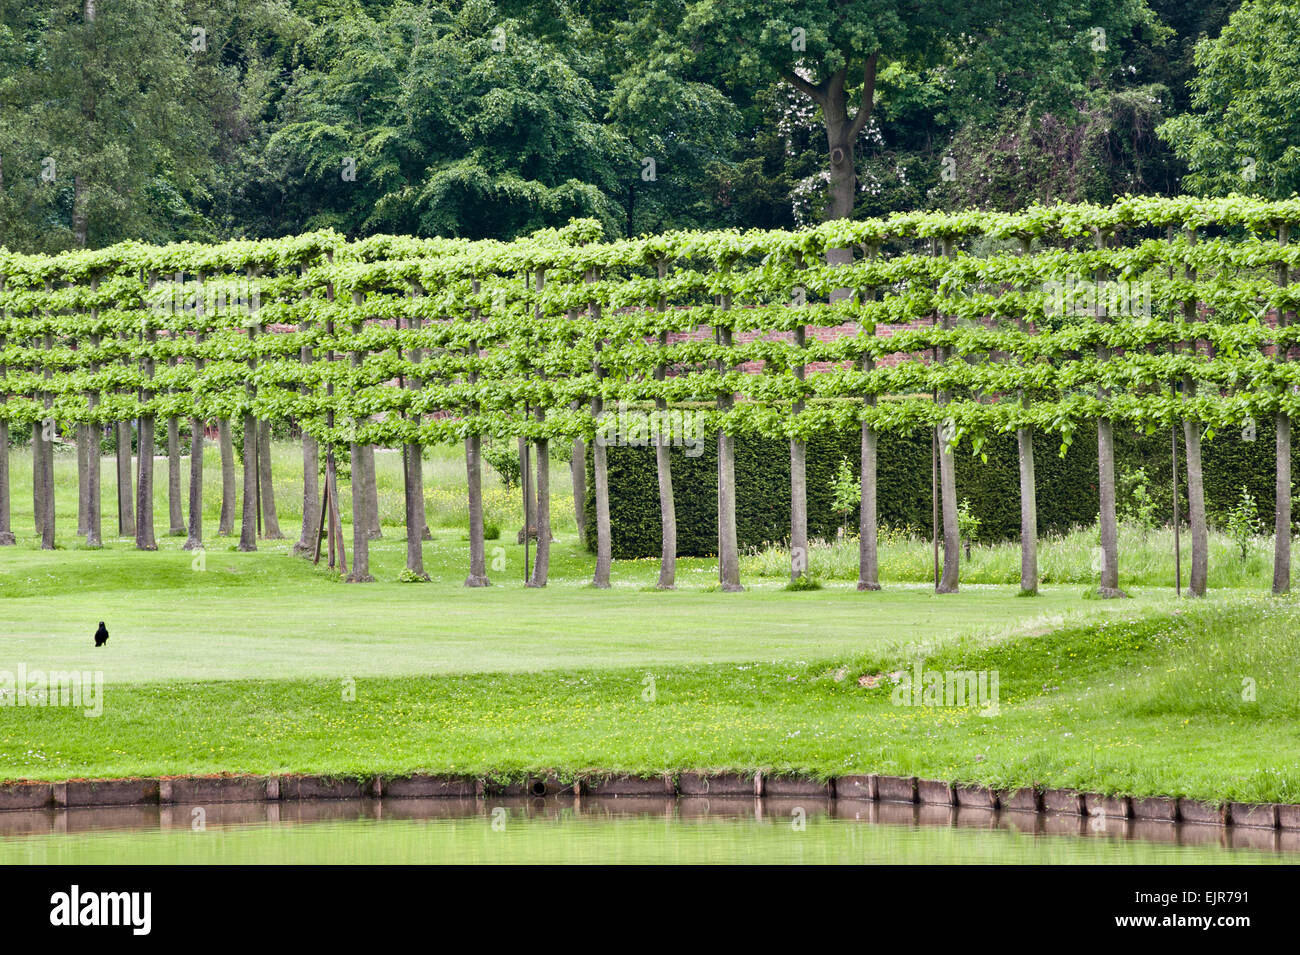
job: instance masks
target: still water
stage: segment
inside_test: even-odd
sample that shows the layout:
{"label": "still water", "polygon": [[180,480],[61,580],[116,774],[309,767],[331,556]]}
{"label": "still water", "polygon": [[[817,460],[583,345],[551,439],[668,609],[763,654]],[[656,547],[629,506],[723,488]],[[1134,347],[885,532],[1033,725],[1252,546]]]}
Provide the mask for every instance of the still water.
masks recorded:
{"label": "still water", "polygon": [[403,799],[230,804],[0,813],[0,864],[605,863],[1172,863],[1300,863],[1300,833],[918,806],[809,799],[647,798],[595,799]]}

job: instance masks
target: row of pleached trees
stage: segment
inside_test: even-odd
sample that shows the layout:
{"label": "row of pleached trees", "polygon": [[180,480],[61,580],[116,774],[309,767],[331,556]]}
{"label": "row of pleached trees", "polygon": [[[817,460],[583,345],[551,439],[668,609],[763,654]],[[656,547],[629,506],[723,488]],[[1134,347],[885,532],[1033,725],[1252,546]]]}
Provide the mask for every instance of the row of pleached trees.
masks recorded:
{"label": "row of pleached trees", "polygon": [[[224,467],[221,533],[234,532],[232,422],[243,424],[241,549],[255,549],[258,532],[278,534],[267,446],[272,421],[300,427],[305,476],[299,553],[326,554],[352,582],[369,580],[368,541],[378,532],[374,448],[401,448],[404,458],[408,571],[423,575],[422,449],[430,444],[464,442],[470,523],[469,586],[488,584],[483,535],[482,440],[516,438],[530,465],[524,469],[528,532],[538,543],[528,585],[545,586],[550,556],[549,443],[572,440],[579,518],[585,456],[590,446],[597,546],[594,585],[608,587],[612,570],[606,445],[612,408],[637,418],[655,450],[662,527],[659,587],[675,586],[676,522],[670,451],[684,410],[718,442],[718,578],[722,590],[741,590],[735,516],[735,437],[742,434],[777,435],[789,440],[791,577],[807,573],[806,440],[825,428],[861,428],[860,590],[878,590],[876,470],[892,433],[928,430],[934,435],[939,592],[957,590],[961,555],[954,454],[978,453],[991,435],[1015,432],[1020,452],[1022,591],[1038,589],[1033,433],[1053,433],[1065,445],[1092,431],[1098,444],[1100,594],[1120,596],[1114,472],[1115,428],[1181,430],[1191,533],[1191,594],[1205,593],[1208,559],[1200,442],[1218,430],[1272,421],[1277,441],[1275,592],[1290,588],[1290,422],[1300,400],[1300,376],[1287,358],[1297,338],[1294,227],[1300,202],[1134,198],[1106,206],[1033,207],[1017,214],[917,213],[790,232],[675,233],[606,243],[589,220],[508,243],[383,236],[351,243],[332,233],[218,245],[122,246],[46,257],[0,253],[0,464],[7,469],[9,422],[32,423],[35,525],[43,546],[54,547],[51,438],[59,430],[76,430],[81,491],[79,535],[100,544],[97,429],[117,428],[120,530],[154,548],[152,466],[158,421],[167,423],[170,529],[202,547],[202,434],[215,421]],[[192,444],[188,523],[181,512],[179,429],[185,420]],[[339,502],[341,479],[350,483],[354,521],[349,572]],[[11,541],[8,473],[0,469],[0,540]],[[130,453],[133,429],[140,461],[133,528]]]}

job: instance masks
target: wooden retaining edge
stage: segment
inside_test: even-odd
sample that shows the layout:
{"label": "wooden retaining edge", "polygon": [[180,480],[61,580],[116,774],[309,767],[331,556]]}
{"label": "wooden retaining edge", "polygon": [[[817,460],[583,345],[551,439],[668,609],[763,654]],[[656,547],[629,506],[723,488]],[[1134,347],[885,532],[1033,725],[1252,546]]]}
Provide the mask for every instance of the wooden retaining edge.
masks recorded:
{"label": "wooden retaining edge", "polygon": [[1110,796],[1094,793],[1083,793],[1084,812],[1089,816],[1126,819],[1131,817],[1131,806],[1129,796]]}
{"label": "wooden retaining edge", "polygon": [[1055,788],[1048,788],[1041,791],[1041,802],[1043,810],[1050,813],[1074,815],[1081,815],[1085,814],[1084,795],[1076,790]]}
{"label": "wooden retaining edge", "polygon": [[1179,820],[1179,800],[1171,797],[1133,797],[1129,800],[1132,817],[1139,820],[1175,822]]}
{"label": "wooden retaining edge", "polygon": [[957,802],[956,791],[952,784],[936,780],[918,779],[916,783],[916,789],[917,801],[927,805],[955,806]]}
{"label": "wooden retaining edge", "polygon": [[626,774],[587,774],[566,780],[556,775],[530,775],[523,780],[504,783],[473,776],[414,773],[394,776],[336,777],[314,774],[149,777],[48,782],[18,781],[0,782],[0,810],[23,810],[317,799],[392,798],[471,798],[545,796],[648,797],[740,797],[805,798],[895,802],[964,808],[1038,812],[1261,829],[1300,830],[1300,804],[1215,803],[1185,798],[1120,796],[1066,789],[1027,787],[1009,789],[904,776],[873,774],[848,775],[822,780],[807,776],[784,774],[692,771],[641,776]]}
{"label": "wooden retaining edge", "polygon": [[[1036,787],[1020,787],[1012,789],[998,789],[994,791],[999,807],[1004,810],[1039,813],[1043,811],[1042,792]],[[977,785],[970,788],[978,789],[983,788]]]}
{"label": "wooden retaining edge", "polygon": [[722,773],[684,772],[677,777],[677,794],[683,796],[717,796],[728,797],[743,796],[754,797],[763,795],[763,778],[760,772],[750,777],[740,773]]}
{"label": "wooden retaining edge", "polygon": [[659,797],[675,797],[677,793],[677,778],[671,774],[664,774],[654,777],[639,777],[626,774],[601,777],[589,777],[579,780],[582,784],[581,794],[605,798],[658,796]]}

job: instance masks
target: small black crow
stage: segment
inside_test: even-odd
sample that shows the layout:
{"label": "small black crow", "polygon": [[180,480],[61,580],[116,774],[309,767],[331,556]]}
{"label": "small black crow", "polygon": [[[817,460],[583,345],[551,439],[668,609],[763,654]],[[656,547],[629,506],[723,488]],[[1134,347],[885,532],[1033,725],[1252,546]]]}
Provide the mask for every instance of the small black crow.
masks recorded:
{"label": "small black crow", "polygon": [[94,636],[96,647],[100,647],[106,643],[109,637],[108,632],[103,621],[101,621],[97,630]]}

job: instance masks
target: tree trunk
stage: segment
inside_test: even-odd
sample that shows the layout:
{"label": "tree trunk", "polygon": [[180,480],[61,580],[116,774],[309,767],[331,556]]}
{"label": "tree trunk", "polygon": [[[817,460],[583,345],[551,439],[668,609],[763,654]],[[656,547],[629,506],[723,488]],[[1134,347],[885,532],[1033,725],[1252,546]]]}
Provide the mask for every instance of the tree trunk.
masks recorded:
{"label": "tree trunk", "polygon": [[[790,458],[791,528],[791,559],[790,582],[795,583],[808,572],[809,562],[807,531],[806,443],[802,440],[792,438],[789,443]],[[800,349],[806,346],[806,328],[800,324],[794,331],[794,345]],[[800,399],[794,403],[793,412],[796,417],[804,411],[804,401]],[[804,365],[795,367],[795,377],[802,382],[805,375]]]}
{"label": "tree trunk", "polygon": [[530,467],[528,449],[529,445],[527,439],[521,436],[517,440],[518,455],[519,459],[522,488],[524,494],[525,518],[525,525],[518,536],[517,541],[522,544],[529,537],[535,538],[537,533],[536,518],[538,507],[537,503],[536,484],[531,479],[525,477],[529,472]]}
{"label": "tree trunk", "polygon": [[[85,542],[88,548],[96,549],[102,547],[102,482],[100,444],[100,428],[93,424],[87,424],[88,451],[87,466],[86,499],[87,523]],[[93,395],[89,401],[89,407],[92,412],[98,403]]]}
{"label": "tree trunk", "polygon": [[[86,482],[85,486],[87,523],[85,534],[85,543],[88,548],[97,549],[102,547],[102,465],[101,444],[102,426],[88,421],[85,425],[86,441]],[[99,404],[99,393],[93,390],[87,393],[87,407],[92,416]],[[97,349],[101,343],[101,335],[91,335],[91,347]],[[99,363],[91,362],[89,369],[92,374],[99,371]],[[99,309],[92,309],[92,319],[99,318]],[[92,288],[99,288],[99,278],[93,278]]]}
{"label": "tree trunk", "polygon": [[[1038,595],[1038,580],[1036,482],[1033,442],[1034,430],[1031,426],[1017,429],[1020,486],[1021,536],[1021,576],[1020,583],[1022,595]],[[1022,236],[1020,240],[1020,255],[1027,256],[1031,253],[1032,238]],[[1023,407],[1029,409],[1029,397],[1022,388],[1018,396]],[[1021,333],[1029,333],[1030,324],[1022,318],[1017,321]]]}
{"label": "tree trunk", "polygon": [[[41,550],[55,550],[55,533],[56,529],[54,475],[54,433],[52,419],[51,420],[50,440],[42,438],[41,461],[41,503],[42,507],[40,528]],[[47,398],[47,409],[51,406]]]}
{"label": "tree trunk", "polygon": [[[873,111],[878,52],[872,52],[863,63],[863,85],[855,115],[849,117],[847,96],[848,66],[843,66],[820,84],[814,84],[792,71],[783,74],[785,80],[798,90],[811,98],[821,109],[827,135],[829,166],[829,185],[827,219],[852,218],[856,194],[855,144]],[[827,252],[827,261],[833,265],[852,260],[851,249],[832,249]],[[832,301],[848,296],[850,290],[843,289],[832,292]]]}
{"label": "tree trunk", "polygon": [[[1284,412],[1277,412],[1276,420],[1275,542],[1274,569],[1272,592],[1276,594],[1289,593],[1291,581],[1291,541],[1292,537],[1291,518],[1292,493],[1291,488],[1291,429],[1289,416]],[[1287,286],[1290,282],[1289,266],[1284,262],[1278,264],[1276,280],[1279,286]],[[1283,246],[1289,242],[1289,226],[1283,225],[1278,228],[1278,245]],[[1275,345],[1274,361],[1285,362],[1289,360],[1288,349]],[[1277,326],[1279,330],[1287,325],[1291,314],[1280,310],[1277,317]]]}
{"label": "tree trunk", "polygon": [[[338,449],[338,441],[336,429],[337,422],[334,406],[335,386],[332,378],[327,377],[325,387],[327,404],[326,417],[327,441],[325,448],[326,461],[325,470],[325,500],[322,506],[326,509],[328,550],[328,566],[342,575],[347,575],[347,563],[338,487],[336,454]],[[326,317],[326,336],[331,340],[337,331],[333,317]],[[335,303],[335,290],[332,282],[327,282],[325,288],[327,301]],[[335,352],[329,348],[324,359],[332,363],[335,359]],[[327,262],[332,264],[334,260],[333,252],[328,250],[325,254]],[[355,305],[358,300],[358,293],[354,293],[353,300]]]}
{"label": "tree trunk", "polygon": [[[656,588],[662,590],[675,590],[677,530],[673,484],[671,468],[671,449],[668,441],[657,436],[655,451],[661,521],[661,562]],[[661,412],[667,409],[667,403],[662,399],[656,399],[656,406]]]}
{"label": "tree trunk", "polygon": [[1125,597],[1125,593],[1119,589],[1115,477],[1114,470],[1114,440],[1111,422],[1103,418],[1098,421],[1099,484],[1100,508],[1100,556],[1101,560],[1099,594],[1104,598]]}
{"label": "tree trunk", "polygon": [[[16,537],[12,530],[10,463],[10,436],[8,420],[0,415],[0,546],[12,546],[16,544]],[[0,382],[7,375],[7,368],[0,364]],[[0,407],[6,403],[7,395],[0,389]],[[6,283],[4,275],[0,275],[0,292],[4,289]],[[7,341],[0,335],[0,352],[4,349]],[[0,311],[0,317],[5,317],[4,311]]]}
{"label": "tree trunk", "polygon": [[1033,428],[1025,427],[1017,430],[1019,465],[1021,510],[1021,594],[1038,594],[1037,537],[1036,484],[1033,443]]}
{"label": "tree trunk", "polygon": [[116,461],[119,518],[118,525],[119,536],[134,537],[136,532],[135,526],[132,457],[132,443],[133,433],[130,421],[120,421],[115,424],[117,438]]}
{"label": "tree trunk", "polygon": [[[136,548],[142,550],[157,550],[154,516],[155,435],[156,421],[154,415],[146,414],[138,417],[137,430],[138,439],[137,470]],[[141,370],[150,382],[154,376],[154,358],[147,353],[141,362]],[[156,340],[156,332],[147,327],[142,336],[142,343],[146,346],[152,346]],[[142,401],[149,401],[155,395],[150,387],[145,387],[140,394]],[[151,289],[155,283],[155,278],[151,274],[148,284]]]}
{"label": "tree trunk", "polygon": [[0,546],[11,546],[16,544],[16,537],[12,530],[10,468],[10,450],[9,425],[7,420],[0,419]]}
{"label": "tree trunk", "polygon": [[[1119,587],[1118,562],[1118,532],[1116,508],[1115,462],[1113,428],[1110,419],[1100,418],[1098,423],[1099,489],[1100,507],[1099,511],[1100,553],[1101,560],[1099,594],[1102,598],[1121,598],[1127,596]],[[1106,245],[1105,235],[1098,230],[1095,234],[1095,248],[1104,249]],[[1097,350],[1097,358],[1104,363],[1110,356],[1109,349],[1101,345]],[[1106,321],[1102,303],[1098,302],[1096,321]],[[1098,397],[1103,400],[1108,396],[1106,389],[1098,388]],[[1099,271],[1092,277],[1097,281],[1104,279],[1106,275]]]}
{"label": "tree trunk", "polygon": [[203,541],[203,507],[204,423],[200,418],[194,417],[189,420],[191,443],[188,499],[189,517],[186,542],[183,546],[183,550],[202,550],[204,546]]}
{"label": "tree trunk", "polygon": [[379,512],[377,488],[377,476],[375,460],[375,445],[367,444],[361,447],[363,504],[364,523],[370,539],[380,539],[382,535]]}
{"label": "tree trunk", "polygon": [[586,534],[586,521],[585,506],[586,484],[585,464],[586,448],[585,441],[580,437],[574,436],[570,459],[570,468],[575,520],[579,540],[584,542]]}
{"label": "tree trunk", "polygon": [[[354,439],[350,445],[350,457],[352,480],[353,540],[354,549],[352,573],[346,578],[349,583],[370,582],[374,580],[369,571],[368,546],[377,525],[377,504],[373,518],[375,529],[371,527],[372,514],[370,508],[370,483],[367,479],[367,461],[370,465],[370,474],[373,478],[373,456],[366,453],[369,446],[356,443],[354,426]],[[353,315],[352,331],[358,333],[364,328],[364,314],[359,311],[364,306],[364,293],[355,289],[352,294]],[[352,351],[351,363],[354,370],[361,367],[363,360],[361,351]]]}
{"label": "tree trunk", "polygon": [[46,509],[43,486],[44,482],[44,420],[32,422],[32,508],[34,536],[42,539]]}
{"label": "tree trunk", "polygon": [[[655,406],[660,415],[659,428],[655,429],[655,448],[659,501],[661,517],[661,562],[656,588],[662,590],[675,590],[677,527],[671,465],[671,434],[665,438],[663,431],[667,401],[662,398],[656,398]],[[657,264],[657,275],[661,282],[668,277],[668,261],[661,259]],[[667,376],[667,365],[661,362],[657,365],[654,376],[656,381],[664,381]],[[667,308],[667,296],[661,293],[656,304],[656,312],[663,313]],[[667,331],[658,335],[658,346],[661,351],[666,350],[669,344]]]}
{"label": "tree trunk", "polygon": [[242,489],[241,528],[238,549],[243,552],[252,552],[257,550],[258,484],[258,428],[257,419],[247,411],[243,416]]}
{"label": "tree trunk", "polygon": [[[481,435],[475,433],[467,436],[465,440],[470,544],[470,572],[463,585],[469,587],[481,587],[490,586],[486,565],[482,492],[482,458]],[[471,357],[477,357],[479,353],[478,341],[472,341],[466,353]],[[477,296],[481,291],[481,285],[478,279],[472,279],[472,292]],[[471,385],[477,383],[479,374],[471,369],[467,379]],[[475,323],[482,318],[479,308],[472,308],[471,318]],[[470,414],[477,416],[479,410],[478,403],[471,403]]]}
{"label": "tree trunk", "polygon": [[429,578],[424,570],[422,549],[424,524],[422,482],[422,457],[420,444],[406,444],[403,450],[405,517],[406,531],[406,569],[424,580]]}
{"label": "tree trunk", "polygon": [[[612,561],[612,552],[607,462],[605,442],[598,436],[593,442],[593,478],[597,528],[597,548],[596,563],[593,578],[593,586],[602,589],[609,589]],[[603,410],[603,398],[598,395],[591,398],[591,410],[593,421],[599,421]],[[592,300],[589,304],[589,313],[594,324],[599,323],[602,316],[602,304]],[[605,373],[599,361],[602,339],[598,336],[595,346],[597,354],[594,371],[597,379],[603,378]],[[596,282],[599,277],[599,270],[591,269],[586,276],[587,282]]]}
{"label": "tree trunk", "polygon": [[[864,90],[854,117],[849,117],[846,90],[848,75],[847,66],[832,74],[818,89],[820,96],[814,95],[822,110],[827,135],[829,162],[829,203],[826,217],[831,220],[851,218],[856,200],[856,181],[855,150],[856,140],[870,115],[872,108],[877,55],[873,53],[868,60],[864,76]],[[851,249],[832,250],[828,258],[833,264],[846,253],[851,259]]]}
{"label": "tree trunk", "polygon": [[138,452],[137,457],[138,473],[137,480],[136,549],[149,551],[158,550],[154,530],[153,496],[154,492],[154,439],[155,419],[149,415],[138,419]]}
{"label": "tree trunk", "polygon": [[[549,441],[543,437],[534,443],[537,461],[536,475],[537,509],[536,513],[537,541],[536,557],[527,586],[535,588],[545,587],[548,581],[551,535],[549,469]],[[539,408],[536,414],[538,421],[544,420],[545,412]]]}
{"label": "tree trunk", "polygon": [[857,585],[859,591],[880,591],[878,559],[877,466],[877,433],[865,422],[861,427],[861,485],[859,561],[859,579]]}
{"label": "tree trunk", "polygon": [[278,540],[285,538],[278,523],[273,484],[271,428],[269,420],[259,420],[258,424],[258,464],[259,474],[258,487],[261,499],[263,538]]}
{"label": "tree trunk", "polygon": [[[76,457],[77,495],[77,536],[85,537],[89,531],[89,497],[88,478],[89,456],[89,424],[84,422],[75,424],[74,440]],[[80,187],[74,183],[74,238],[76,238],[76,218],[78,210]],[[85,233],[83,224],[78,247],[84,249]],[[73,288],[77,283],[70,283]]]}
{"label": "tree trunk", "polygon": [[[1189,521],[1192,540],[1192,564],[1189,585],[1190,596],[1205,597],[1208,572],[1208,537],[1206,523],[1199,422],[1184,418],[1185,452],[1189,509]],[[1198,320],[1197,298],[1193,297],[1185,300],[1183,304],[1184,321],[1190,324]],[[1195,379],[1187,375],[1184,379],[1184,401],[1189,401],[1197,395]],[[1195,246],[1198,233],[1193,227],[1184,230],[1190,246]],[[1197,270],[1185,268],[1185,279],[1190,283],[1196,283]],[[1199,342],[1194,338],[1190,343],[1192,356],[1199,354]]]}
{"label": "tree trunk", "polygon": [[[431,538],[424,510],[423,449],[419,443],[412,443],[405,446],[403,463],[404,467],[404,492],[406,511],[408,554],[408,569],[424,577],[422,554],[422,541]],[[405,388],[417,391],[421,384],[415,377],[408,377],[402,382]],[[422,349],[414,348],[408,352],[408,358],[413,364],[422,361]],[[421,319],[411,316],[408,320],[408,331],[418,332],[422,323]],[[419,417],[411,416],[412,423],[419,425]],[[418,569],[411,564],[413,560],[419,565]],[[415,295],[416,289],[412,289],[411,295]]]}
{"label": "tree trunk", "polygon": [[222,480],[222,494],[218,532],[219,537],[233,534],[236,508],[236,486],[234,452],[229,418],[220,418],[217,423],[218,429],[218,441]]}
{"label": "tree trunk", "polygon": [[[260,472],[259,443],[260,427],[254,412],[254,406],[257,395],[254,379],[256,364],[255,358],[250,357],[247,363],[248,375],[245,395],[249,406],[243,416],[243,469],[241,531],[238,549],[244,552],[256,551],[260,511],[259,480]],[[247,335],[252,355],[252,344],[257,334],[258,326],[250,314]],[[250,268],[247,273],[251,281],[254,271]]]}
{"label": "tree trunk", "polygon": [[[955,475],[955,459],[947,426],[941,429],[938,442],[943,543],[943,559],[942,576],[936,589],[938,593],[957,593],[959,588],[959,565],[961,554]],[[946,237],[942,240],[942,253],[947,260],[954,257],[953,241]],[[939,348],[938,359],[940,364],[946,364],[950,357],[948,347]],[[945,391],[939,394],[939,404],[945,406],[951,401],[951,394]],[[943,328],[951,328],[951,318],[945,314],[941,320]]]}
{"label": "tree trunk", "polygon": [[[858,591],[879,591],[878,537],[877,432],[865,421],[861,426],[859,544],[859,576],[857,587]],[[861,358],[861,369],[865,374],[874,371],[875,362],[871,354]],[[861,293],[861,302],[875,301],[878,291],[874,288],[866,288]],[[879,253],[879,245],[871,245],[867,251],[867,258],[874,261]],[[864,397],[864,403],[868,408],[877,404],[875,395],[869,394]],[[859,323],[859,330],[875,334],[874,324]]]}
{"label": "tree trunk", "polygon": [[939,442],[939,456],[943,546],[943,560],[942,575],[937,589],[937,593],[956,593],[959,589],[959,566],[961,546],[957,516],[958,511],[955,482],[955,460],[952,448],[946,439],[947,435],[941,432]]}
{"label": "tree trunk", "polygon": [[89,530],[89,500],[88,481],[89,459],[89,425],[85,423],[77,423],[75,436],[77,461],[78,495],[78,536],[86,536]]}
{"label": "tree trunk", "polygon": [[316,439],[304,431],[302,435],[303,487],[302,522],[299,541],[294,545],[293,552],[301,556],[311,556],[315,549],[320,530],[321,512],[319,447]]}
{"label": "tree trunk", "polygon": [[[1208,541],[1203,482],[1199,422],[1184,419],[1185,455],[1188,487],[1189,519],[1192,542],[1192,562],[1188,593],[1200,598],[1206,594],[1208,570]],[[1195,383],[1190,379],[1185,379],[1184,386],[1189,397],[1195,395]]]}
{"label": "tree trunk", "polygon": [[789,443],[791,508],[790,580],[792,584],[808,573],[810,564],[808,549],[807,518],[806,444],[801,440],[791,439]]}
{"label": "tree trunk", "polygon": [[[204,551],[203,516],[203,499],[205,448],[205,420],[193,415],[188,420],[190,439],[189,479],[188,496],[188,521],[186,529],[186,540],[181,549],[189,551]],[[196,313],[200,326],[206,317],[204,295],[200,293],[197,298]],[[204,340],[204,333],[201,327],[194,332],[194,345],[201,345]],[[204,368],[204,360],[196,356],[194,360],[194,371],[199,372]],[[206,275],[200,271],[195,276],[201,287]]]}
{"label": "tree trunk", "polygon": [[[321,522],[320,469],[319,447],[316,439],[303,429],[301,437],[302,444],[303,478],[302,518],[300,538],[293,548],[294,553],[303,556],[314,556],[319,542]],[[304,345],[300,351],[300,361],[305,365],[312,363],[315,357],[311,345]],[[305,332],[309,327],[309,323],[304,322],[301,327]],[[305,300],[311,293],[303,291],[302,296]]]}
{"label": "tree trunk", "polygon": [[[54,478],[54,440],[56,433],[52,409],[53,399],[47,395],[46,402],[47,413],[50,417],[50,438],[44,442],[43,472],[44,504],[41,550],[55,550],[56,522],[55,514],[56,508],[56,500]],[[47,351],[53,347],[52,336],[47,336]],[[52,378],[52,372],[47,369],[46,379]]]}
{"label": "tree trunk", "polygon": [[[348,571],[348,567],[337,480],[337,466],[332,447],[327,453],[325,488],[326,505],[328,516],[329,566],[346,578]],[[331,423],[331,434],[333,414],[332,410],[327,413],[327,418]],[[327,384],[327,391],[332,388],[332,384]]]}
{"label": "tree trunk", "polygon": [[[82,249],[86,247],[88,232],[88,211],[85,197],[86,193],[85,184],[81,176],[76,175],[73,183],[74,189],[72,214],[71,221],[75,248]],[[93,4],[87,3],[86,8],[93,11]]]}
{"label": "tree trunk", "polygon": [[364,446],[352,443],[350,447],[350,456],[352,471],[353,543],[354,547],[352,573],[346,578],[349,583],[373,582],[374,578],[370,574],[368,564],[368,547],[371,536],[370,530],[363,516],[367,505],[364,475],[364,466],[365,453]]}
{"label": "tree trunk", "polygon": [[[718,546],[719,580],[722,592],[738,592],[744,589],[740,582],[735,503],[735,462],[734,437],[726,433],[725,429],[720,429],[718,435]],[[732,345],[731,329],[719,327],[716,331],[718,343],[728,348]],[[734,399],[732,395],[723,393],[717,399],[718,410],[723,413],[732,407]],[[725,310],[730,307],[730,296],[723,296],[722,306]]]}
{"label": "tree trunk", "polygon": [[167,421],[168,488],[169,510],[169,536],[185,536],[186,530],[182,500],[181,460],[179,440],[179,419],[172,415]]}
{"label": "tree trunk", "polygon": [[[36,519],[36,530],[41,539],[41,550],[51,550],[55,548],[54,442],[56,435],[56,425],[52,410],[54,394],[47,390],[44,394],[45,419],[39,424],[40,442],[36,441],[37,427],[33,426],[33,447],[34,477],[39,475],[39,488],[34,480],[34,512]],[[54,348],[54,339],[51,333],[44,335],[44,346],[47,352]],[[52,378],[52,370],[47,367],[43,377],[48,383]],[[48,282],[45,290],[51,290]]]}
{"label": "tree trunk", "polygon": [[[597,544],[596,564],[593,579],[593,586],[603,589],[609,588],[612,563],[612,553],[606,444],[597,438],[592,444],[594,493],[596,512]],[[592,419],[598,419],[603,408],[603,401],[595,397],[592,401]]]}
{"label": "tree trunk", "polygon": [[1275,552],[1274,559],[1273,594],[1289,594],[1291,578],[1291,424],[1288,414],[1279,412],[1276,417]]}
{"label": "tree trunk", "polygon": [[467,437],[465,442],[468,489],[468,503],[470,531],[470,572],[465,582],[466,587],[482,587],[491,585],[486,570],[484,531],[484,518],[482,498],[482,469],[481,438],[477,433]]}
{"label": "tree trunk", "polygon": [[718,527],[719,549],[719,581],[723,592],[738,592],[744,589],[739,580],[738,551],[735,510],[734,438],[720,429],[718,437]]}

